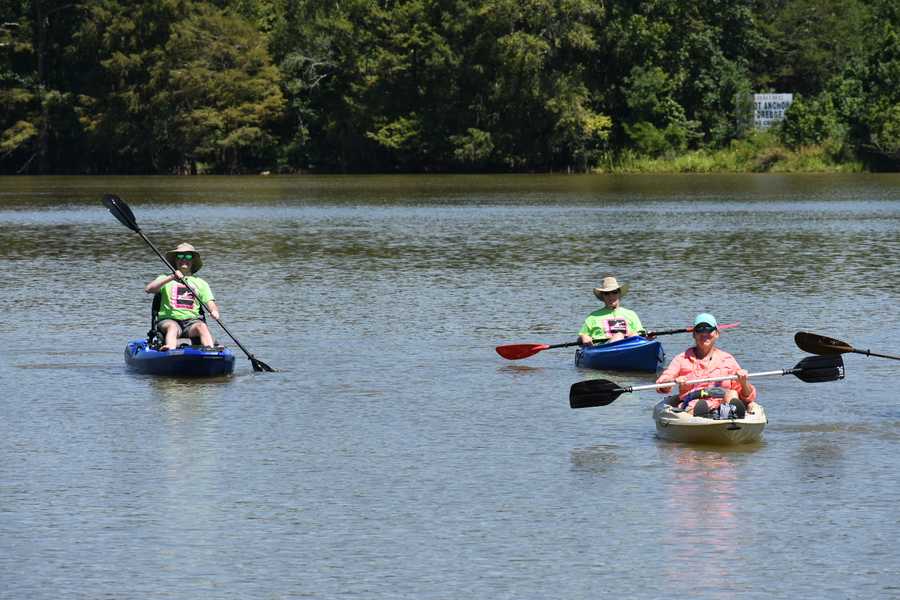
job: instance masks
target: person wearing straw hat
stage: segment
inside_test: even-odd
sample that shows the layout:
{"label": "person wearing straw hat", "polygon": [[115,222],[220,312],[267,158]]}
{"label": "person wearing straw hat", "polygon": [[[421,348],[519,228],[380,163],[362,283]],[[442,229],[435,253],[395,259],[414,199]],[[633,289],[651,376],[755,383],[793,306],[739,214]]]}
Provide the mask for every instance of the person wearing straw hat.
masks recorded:
{"label": "person wearing straw hat", "polygon": [[[743,419],[747,411],[752,412],[752,403],[756,400],[757,394],[755,387],[749,383],[747,371],[742,368],[731,354],[715,347],[719,336],[717,320],[711,313],[699,313],[694,320],[693,330],[694,346],[677,355],[657,379],[657,383],[667,383],[671,385],[658,387],[657,391],[668,395],[674,386],[670,383],[678,384],[678,406],[696,416],[711,416],[722,412],[720,408],[728,409],[728,413]],[[685,381],[720,376],[736,375],[737,379],[707,382],[684,386]]]}
{"label": "person wearing straw hat", "polygon": [[160,293],[161,297],[160,307],[157,316],[157,330],[161,332],[165,339],[162,351],[174,349],[178,337],[198,338],[203,346],[211,347],[215,344],[211,333],[200,313],[200,304],[197,299],[205,303],[214,319],[219,319],[219,311],[208,282],[194,275],[204,264],[198,251],[190,243],[181,243],[173,250],[166,253],[166,259],[175,269],[175,274],[161,275],[145,286],[145,292],[152,294]]}
{"label": "person wearing straw hat", "polygon": [[579,340],[582,345],[589,346],[597,342],[606,343],[639,335],[644,329],[638,316],[635,312],[621,306],[621,298],[627,293],[628,287],[625,283],[620,285],[614,276],[605,276],[599,287],[593,289],[594,295],[604,302],[604,307],[593,312],[587,317],[579,333]]}

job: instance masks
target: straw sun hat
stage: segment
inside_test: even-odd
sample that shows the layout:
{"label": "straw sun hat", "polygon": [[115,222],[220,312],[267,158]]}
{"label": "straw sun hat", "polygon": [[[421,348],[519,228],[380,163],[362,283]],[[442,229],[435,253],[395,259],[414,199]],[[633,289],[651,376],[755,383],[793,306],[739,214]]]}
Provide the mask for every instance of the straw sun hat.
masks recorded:
{"label": "straw sun hat", "polygon": [[616,278],[611,276],[607,276],[602,279],[601,285],[593,290],[594,295],[598,298],[602,300],[602,296],[603,292],[609,292],[619,290],[620,296],[624,296],[627,292],[628,288],[627,284],[620,285]]}
{"label": "straw sun hat", "polygon": [[201,256],[194,246],[188,243],[181,243],[173,250],[168,251],[166,254],[166,259],[171,265],[175,266],[176,258],[176,254],[192,252],[193,256],[191,263],[192,265],[191,269],[193,274],[199,271],[203,264]]}

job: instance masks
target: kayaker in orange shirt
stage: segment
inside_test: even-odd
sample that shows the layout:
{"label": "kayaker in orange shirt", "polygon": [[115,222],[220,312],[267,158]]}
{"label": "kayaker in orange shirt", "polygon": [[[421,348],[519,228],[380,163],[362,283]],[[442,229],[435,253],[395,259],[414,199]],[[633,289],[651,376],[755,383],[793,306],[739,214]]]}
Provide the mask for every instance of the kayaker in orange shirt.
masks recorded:
{"label": "kayaker in orange shirt", "polygon": [[[701,313],[695,317],[693,329],[694,346],[677,355],[659,377],[656,383],[673,382],[678,384],[679,406],[695,416],[707,415],[717,410],[723,405],[732,405],[734,414],[738,418],[743,418],[748,409],[752,413],[752,404],[757,396],[755,387],[749,383],[747,371],[742,368],[731,354],[715,347],[719,334],[717,322],[714,316],[708,313]],[[737,379],[709,382],[690,385],[683,385],[686,381],[720,376],[736,375]],[[657,387],[658,392],[668,394],[673,389],[673,385]]]}

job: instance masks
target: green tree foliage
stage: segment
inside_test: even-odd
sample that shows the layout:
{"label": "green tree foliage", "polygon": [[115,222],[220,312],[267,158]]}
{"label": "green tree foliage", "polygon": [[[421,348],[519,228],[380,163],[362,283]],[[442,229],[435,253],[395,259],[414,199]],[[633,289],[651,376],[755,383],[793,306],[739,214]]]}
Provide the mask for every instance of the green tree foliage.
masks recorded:
{"label": "green tree foliage", "polygon": [[34,151],[39,134],[40,110],[32,58],[33,51],[29,29],[23,14],[12,9],[11,3],[5,1],[0,4],[0,164],[21,165],[27,166],[36,155]]}
{"label": "green tree foliage", "polygon": [[842,136],[831,96],[824,94],[820,97],[807,102],[802,96],[796,97],[786,113],[785,119],[780,128],[780,136],[784,143],[794,150],[803,146],[822,144],[832,140],[839,140]]}
{"label": "green tree foliage", "polygon": [[900,129],[900,40],[900,6],[889,0],[874,0],[869,5],[864,29],[867,33],[862,53],[850,60],[840,75],[833,78],[819,97],[831,101],[839,127],[845,131],[844,141],[875,169],[897,170],[900,166],[900,138],[897,134]]}
{"label": "green tree foliage", "polygon": [[165,46],[176,23],[188,13],[189,3],[181,0],[140,0],[127,4],[114,0],[96,0],[91,5],[90,13],[78,34],[79,60],[74,67],[84,75],[79,83],[78,114],[85,133],[85,148],[94,159],[93,171],[136,173],[143,172],[172,172],[179,162],[164,139],[159,138],[159,129],[169,122],[174,115],[155,111],[153,101],[156,83],[153,79],[154,70],[165,58]]}
{"label": "green tree foliage", "polygon": [[611,2],[607,22],[601,33],[612,64],[611,80],[606,84],[616,92],[608,99],[613,118],[621,116],[614,140],[619,148],[632,146],[639,152],[654,155],[676,152],[699,145],[721,145],[738,135],[737,107],[741,97],[750,91],[749,66],[762,47],[749,0],[725,1],[686,0],[681,2],[658,0],[651,2]]}
{"label": "green tree foliage", "polygon": [[77,76],[70,68],[69,59],[73,49],[70,43],[85,14],[85,4],[75,0],[63,3],[46,0],[25,0],[21,2],[4,1],[1,5],[0,51],[3,56],[0,71],[0,100],[4,107],[0,122],[0,164],[8,164],[12,171],[45,173],[70,170],[72,166],[68,151],[81,137],[74,111],[75,91]]}
{"label": "green tree foliage", "polygon": [[866,149],[884,157],[895,164],[900,163],[900,23],[883,21],[880,33],[866,64],[865,74],[862,78],[863,102],[864,108],[858,120],[861,146]]}
{"label": "green tree foliage", "polygon": [[341,0],[0,0],[0,172],[173,173],[316,169],[326,171],[582,170],[631,158],[668,158],[751,145],[747,104],[753,92],[793,92],[797,97],[783,124],[765,139],[781,141],[785,152],[829,154],[834,160],[864,158],[875,168],[900,168],[900,4],[891,0]]}
{"label": "green tree foliage", "polygon": [[757,17],[766,39],[765,50],[755,69],[757,80],[777,91],[788,91],[810,96],[820,93],[832,77],[842,72],[849,62],[860,55],[866,35],[867,3],[863,0],[764,0]]}
{"label": "green tree foliage", "polygon": [[200,4],[193,13],[175,23],[158,61],[150,71],[150,87],[153,91],[149,101],[152,113],[166,116],[153,126],[155,143],[166,149],[175,165],[196,172],[198,163],[206,165],[208,171],[232,173],[258,169],[273,162],[275,139],[269,128],[280,120],[284,105],[280,84],[280,73],[271,63],[265,39],[246,19],[225,14]]}

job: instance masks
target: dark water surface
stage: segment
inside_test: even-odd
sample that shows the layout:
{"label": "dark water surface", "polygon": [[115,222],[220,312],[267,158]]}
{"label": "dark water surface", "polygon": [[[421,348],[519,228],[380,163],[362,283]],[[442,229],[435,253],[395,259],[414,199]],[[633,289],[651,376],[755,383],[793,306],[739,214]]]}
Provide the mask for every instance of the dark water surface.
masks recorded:
{"label": "dark water surface", "polygon": [[[522,361],[503,361],[493,347],[512,342],[561,343],[573,339],[585,315],[598,306],[590,291],[607,272],[632,285],[625,300],[651,329],[685,327],[701,309],[742,326],[724,333],[720,344],[752,372],[789,368],[805,356],[792,342],[796,330],[820,332],[881,353],[900,354],[900,177],[894,176],[745,176],[598,177],[1,178],[0,183],[0,382],[0,597],[14,599],[181,598],[476,598],[900,598],[900,476],[900,362],[849,354],[845,381],[811,385],[791,376],[755,380],[771,421],[761,443],[737,449],[690,447],[655,439],[651,413],[656,393],[625,394],[609,406],[573,411],[566,402],[569,385],[594,374],[574,369],[571,349],[549,350]],[[226,326],[250,351],[281,372],[256,374],[241,354],[234,377],[207,382],[150,378],[126,372],[121,351],[148,328],[150,299],[141,288],[165,268],[138,236],[117,223],[98,201],[104,192],[115,192],[131,205],[146,235],[165,251],[186,240],[199,247]],[[662,338],[670,358],[691,343],[687,335]],[[621,384],[648,384],[651,376],[605,374]],[[214,324],[217,337],[238,350]]]}

